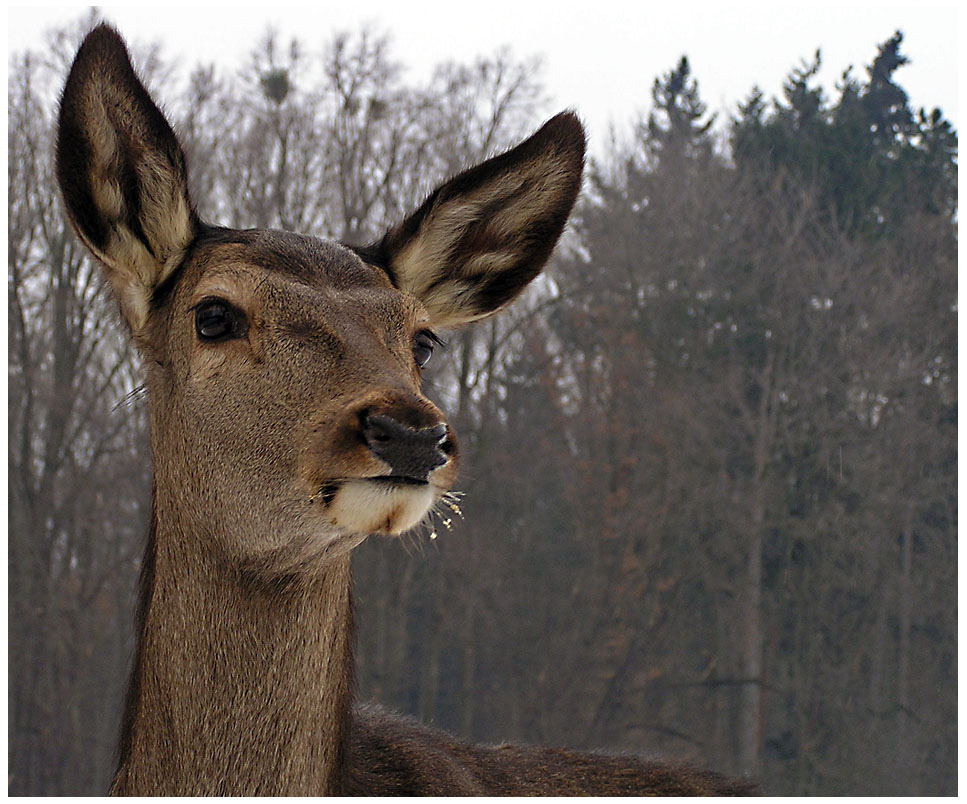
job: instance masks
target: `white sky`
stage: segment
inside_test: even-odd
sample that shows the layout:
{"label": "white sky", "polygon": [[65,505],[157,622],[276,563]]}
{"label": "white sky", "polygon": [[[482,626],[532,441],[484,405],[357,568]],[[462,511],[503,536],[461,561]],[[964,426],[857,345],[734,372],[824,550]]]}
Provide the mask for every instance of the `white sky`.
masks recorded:
{"label": "white sky", "polygon": [[[779,94],[788,71],[821,48],[824,66],[820,76],[829,93],[848,65],[861,78],[880,44],[900,28],[905,35],[902,51],[912,61],[896,74],[915,106],[940,107],[956,127],[959,121],[958,68],[959,21],[955,3],[814,3],[807,9],[786,3],[632,2],[625,0],[568,1],[488,0],[480,2],[401,0],[342,0],[336,3],[320,0],[311,6],[264,6],[254,7],[109,5],[101,9],[127,38],[140,42],[162,41],[166,55],[190,67],[203,60],[233,69],[242,66],[268,24],[274,26],[286,41],[294,35],[312,52],[336,30],[356,30],[367,21],[392,34],[394,57],[409,68],[413,79],[426,75],[434,63],[449,59],[469,61],[509,43],[518,59],[541,53],[544,59],[544,82],[556,108],[574,107],[589,124],[593,151],[602,147],[612,120],[624,131],[636,112],[648,111],[654,77],[669,71],[683,54],[688,55],[704,101],[723,118],[758,84],[769,97]],[[79,18],[84,6],[8,7],[8,50],[43,45],[45,29]]]}

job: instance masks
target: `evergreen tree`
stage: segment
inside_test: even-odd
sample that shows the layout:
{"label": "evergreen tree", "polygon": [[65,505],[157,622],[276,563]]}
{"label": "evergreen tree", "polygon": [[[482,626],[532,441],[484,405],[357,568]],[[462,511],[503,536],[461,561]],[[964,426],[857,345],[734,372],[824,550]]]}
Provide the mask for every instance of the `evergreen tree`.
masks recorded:
{"label": "evergreen tree", "polygon": [[691,75],[691,68],[687,57],[683,55],[675,68],[660,78],[656,78],[652,90],[653,110],[649,115],[646,123],[639,127],[639,134],[648,155],[654,159],[681,167],[685,160],[708,156],[711,151],[709,132],[715,120],[714,114],[702,121],[707,112],[707,105],[700,99],[698,83]]}
{"label": "evergreen tree", "polygon": [[767,109],[760,91],[754,90],[733,122],[733,150],[737,166],[744,172],[779,173],[815,186],[832,218],[847,231],[873,236],[896,235],[904,218],[917,213],[942,214],[951,219],[956,208],[956,133],[940,111],[913,113],[905,90],[896,81],[895,72],[909,61],[900,51],[903,38],[900,31],[881,45],[862,82],[848,70],[844,73],[835,103],[830,105],[814,82],[821,62],[818,51],[814,61],[792,72],[784,86],[783,98]]}

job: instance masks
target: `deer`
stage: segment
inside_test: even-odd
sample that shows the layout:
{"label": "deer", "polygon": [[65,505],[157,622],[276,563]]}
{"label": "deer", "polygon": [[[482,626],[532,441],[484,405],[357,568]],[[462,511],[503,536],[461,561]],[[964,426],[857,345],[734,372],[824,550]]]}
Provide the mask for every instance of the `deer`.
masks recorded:
{"label": "deer", "polygon": [[113,795],[554,794],[750,794],[754,784],[703,770],[634,756],[531,747],[475,745],[355,698],[351,552],[371,534],[399,536],[418,526],[453,485],[460,459],[456,437],[443,413],[421,391],[421,372],[439,342],[438,329],[458,327],[497,313],[516,299],[547,263],[581,189],[586,135],[575,113],[562,112],[517,146],[445,181],[412,213],[375,243],[357,247],[284,231],[228,229],[202,222],[189,193],[187,159],[174,131],[139,79],[120,33],[104,23],[90,31],[79,48],[62,92],[56,140],[56,172],[66,212],[78,237],[100,265],[143,365],[153,466],[151,519],[140,576],[136,649],[121,726]]}

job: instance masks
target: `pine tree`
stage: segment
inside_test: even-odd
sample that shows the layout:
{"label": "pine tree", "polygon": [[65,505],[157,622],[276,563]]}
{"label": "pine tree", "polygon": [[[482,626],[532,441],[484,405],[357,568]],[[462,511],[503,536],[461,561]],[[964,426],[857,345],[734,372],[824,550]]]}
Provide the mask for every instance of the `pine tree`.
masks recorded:
{"label": "pine tree", "polygon": [[687,57],[683,55],[675,68],[660,78],[656,78],[652,90],[654,109],[649,115],[646,123],[639,127],[639,135],[652,158],[681,167],[685,160],[706,157],[711,153],[709,133],[715,119],[714,114],[703,121],[707,111],[707,105],[700,99],[698,83],[691,75],[691,68]]}
{"label": "pine tree", "polygon": [[896,81],[895,72],[909,61],[901,52],[902,32],[881,44],[862,81],[849,70],[844,72],[835,104],[829,104],[815,83],[821,56],[793,71],[784,85],[783,97],[767,107],[760,91],[754,90],[733,121],[734,160],[741,171],[771,174],[778,172],[817,188],[830,216],[847,232],[859,232],[872,237],[897,235],[905,218],[918,213],[941,214],[952,220],[956,207],[956,133],[940,111],[913,113],[906,91]]}

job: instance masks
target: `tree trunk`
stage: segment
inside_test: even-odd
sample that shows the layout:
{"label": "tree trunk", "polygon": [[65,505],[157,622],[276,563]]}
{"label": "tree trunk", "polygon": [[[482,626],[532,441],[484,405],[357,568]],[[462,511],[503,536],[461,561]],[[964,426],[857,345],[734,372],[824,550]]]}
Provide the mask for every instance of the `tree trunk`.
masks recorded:
{"label": "tree trunk", "polygon": [[757,528],[750,539],[748,556],[745,569],[745,592],[742,598],[742,641],[740,647],[740,662],[741,684],[739,700],[738,733],[738,772],[757,779],[760,774],[760,758],[762,707],[762,658],[763,646],[761,616],[762,548],[761,528]]}
{"label": "tree trunk", "polygon": [[898,651],[897,692],[898,715],[897,719],[896,756],[899,767],[913,768],[909,749],[911,732],[910,673],[913,587],[912,583],[913,535],[912,530],[913,508],[912,504],[908,504],[901,537],[901,562],[898,595],[899,644]]}

